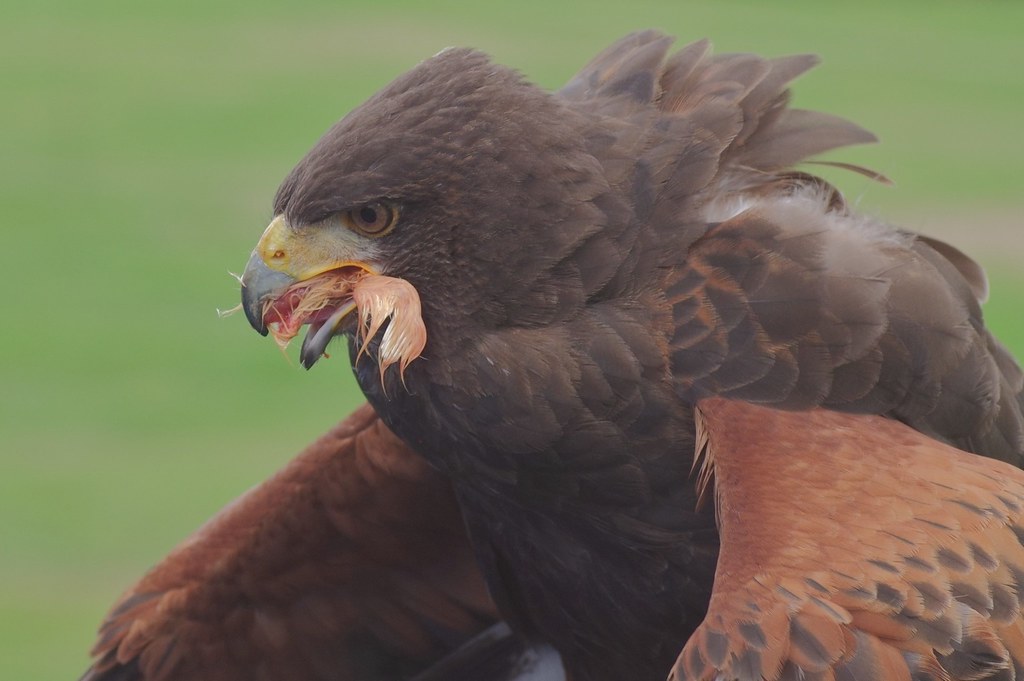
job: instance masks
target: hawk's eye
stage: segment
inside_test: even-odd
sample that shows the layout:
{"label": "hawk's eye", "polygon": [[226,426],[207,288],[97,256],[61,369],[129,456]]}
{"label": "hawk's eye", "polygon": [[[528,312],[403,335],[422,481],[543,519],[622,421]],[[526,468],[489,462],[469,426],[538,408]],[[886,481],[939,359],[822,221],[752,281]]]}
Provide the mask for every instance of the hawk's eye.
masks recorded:
{"label": "hawk's eye", "polygon": [[368,236],[382,236],[392,228],[397,220],[398,210],[394,205],[386,202],[375,202],[356,207],[341,214],[342,220],[349,228]]}

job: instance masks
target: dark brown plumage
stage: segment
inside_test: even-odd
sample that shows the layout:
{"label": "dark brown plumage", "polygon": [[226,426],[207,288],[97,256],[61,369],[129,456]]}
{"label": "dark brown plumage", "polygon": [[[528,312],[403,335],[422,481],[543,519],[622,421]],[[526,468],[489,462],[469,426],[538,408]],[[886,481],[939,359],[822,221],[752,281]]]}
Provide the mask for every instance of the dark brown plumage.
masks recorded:
{"label": "dark brown plumage", "polygon": [[[358,381],[383,423],[450,479],[482,570],[501,615],[524,637],[557,647],[574,681],[665,678],[706,613],[729,612],[728,574],[715,576],[720,546],[713,503],[700,507],[690,464],[698,441],[694,409],[724,398],[768,422],[764,436],[807,422],[808,452],[756,447],[759,432],[749,427],[729,462],[788,457],[794,485],[824,505],[837,488],[864,491],[907,475],[907,463],[955,459],[939,441],[1019,466],[1024,462],[1020,368],[984,327],[978,300],[987,288],[979,267],[953,247],[856,216],[831,185],[792,166],[815,154],[874,137],[841,118],[788,108],[788,83],[816,62],[808,55],[768,60],[749,55],[710,55],[704,41],[667,56],[670,38],[642,31],[609,47],[557,93],[545,93],[473,50],[448,50],[412,69],[333,127],[287,177],[275,198],[275,216],[243,275],[243,303],[253,326],[311,324],[301,359],[314,365],[332,335],[346,335]],[[680,659],[680,676],[702,676],[753,637],[760,651],[735,663],[736,679],[780,672],[765,659],[795,660],[779,678],[859,676],[868,667],[880,678],[972,679],[1005,677],[1009,664],[962,656],[919,622],[889,629],[883,651],[861,636],[878,632],[859,620],[826,625],[825,640],[799,635],[804,620],[785,609],[792,588],[766,598],[788,638],[758,636],[742,622],[700,629],[703,667]],[[975,551],[970,529],[959,525],[943,535],[914,533],[908,553],[894,553],[896,544],[863,543],[849,561],[863,569],[865,590],[883,601],[897,589],[893,581],[870,582],[880,564]],[[380,294],[372,304],[382,331],[366,335],[343,294],[312,312],[293,305],[339,272],[356,282],[405,282],[419,295],[414,305]],[[792,548],[787,527],[843,534],[843,515],[780,516],[767,506],[728,526],[781,551]],[[943,624],[983,634],[959,638],[996,649],[984,620],[1020,616],[1006,596],[1000,608],[942,609]],[[865,482],[839,456],[823,455],[813,426],[850,429],[846,442],[872,464],[878,480]],[[1014,532],[1001,531],[971,559],[999,573],[1017,564]],[[798,543],[805,559],[765,577],[803,580],[801,595],[828,558]],[[408,350],[409,313],[421,304],[426,341],[420,360]],[[978,595],[953,579],[924,594],[942,600]],[[964,507],[992,502],[996,491],[983,485],[949,501]],[[755,502],[771,483],[740,476],[735,491]],[[877,509],[879,529],[901,521],[896,504]],[[891,439],[858,436],[881,422]],[[982,476],[1001,469],[981,460],[968,466]],[[879,668],[855,651],[888,656]],[[828,603],[807,616],[830,618]]]}

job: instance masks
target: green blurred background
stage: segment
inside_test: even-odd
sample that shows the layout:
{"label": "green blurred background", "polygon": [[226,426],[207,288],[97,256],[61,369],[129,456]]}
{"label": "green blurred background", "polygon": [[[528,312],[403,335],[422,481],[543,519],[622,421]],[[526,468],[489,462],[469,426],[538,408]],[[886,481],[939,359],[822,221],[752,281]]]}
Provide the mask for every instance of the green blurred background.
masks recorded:
{"label": "green blurred background", "polygon": [[183,1],[169,3],[44,1],[0,4],[0,215],[4,294],[0,359],[0,678],[22,680],[75,678],[84,667],[96,625],[119,592],[220,506],[260,480],[360,401],[342,358],[305,373],[250,330],[241,316],[218,320],[214,308],[235,305],[238,287],[227,271],[239,271],[270,216],[270,202],[278,181],[331,123],[397,74],[449,44],[480,47],[548,87],[558,86],[603,45],[634,28],[659,27],[686,41],[709,35],[719,51],[751,51],[772,55],[809,51],[823,55],[824,64],[796,84],[797,104],[846,115],[880,134],[883,145],[840,153],[841,158],[876,168],[897,180],[891,189],[848,173],[833,178],[863,209],[950,239],[988,266],[995,290],[986,312],[1002,338],[1024,356],[1022,251],[1024,71],[1024,4],[1017,2],[859,2],[841,6],[818,2],[603,2],[575,5],[536,0],[502,3]]}

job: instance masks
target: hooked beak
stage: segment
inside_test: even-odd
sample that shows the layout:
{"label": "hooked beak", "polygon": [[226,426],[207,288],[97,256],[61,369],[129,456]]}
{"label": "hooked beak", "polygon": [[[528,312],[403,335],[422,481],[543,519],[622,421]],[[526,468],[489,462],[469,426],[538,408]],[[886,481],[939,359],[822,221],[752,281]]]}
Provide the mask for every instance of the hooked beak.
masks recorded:
{"label": "hooked beak", "polygon": [[[409,282],[381,274],[375,263],[379,261],[380,249],[373,240],[359,235],[329,220],[297,229],[290,226],[283,215],[279,215],[270,224],[254,250],[241,277],[243,310],[251,326],[262,335],[270,333],[283,349],[297,333],[301,326],[310,326],[299,355],[302,365],[309,370],[323,355],[333,337],[347,329],[361,339],[360,355],[366,351],[370,340],[382,333],[375,353],[383,384],[386,368],[397,364],[401,377],[410,362],[420,356],[426,344],[426,329],[422,318],[419,294]],[[359,319],[344,326],[357,310]]]}
{"label": "hooked beak", "polygon": [[265,337],[268,333],[268,327],[264,319],[265,301],[276,299],[291,285],[297,280],[284,272],[271,269],[265,264],[258,249],[253,251],[241,278],[242,292],[242,307],[247,319],[252,327],[259,333]]}
{"label": "hooked beak", "polygon": [[269,224],[252,253],[241,278],[243,309],[250,324],[260,335],[267,335],[268,327],[263,315],[267,303],[276,299],[290,286],[331,270],[353,265],[374,275],[380,271],[373,264],[377,249],[373,241],[329,221],[296,229],[291,226],[284,215],[278,215]]}

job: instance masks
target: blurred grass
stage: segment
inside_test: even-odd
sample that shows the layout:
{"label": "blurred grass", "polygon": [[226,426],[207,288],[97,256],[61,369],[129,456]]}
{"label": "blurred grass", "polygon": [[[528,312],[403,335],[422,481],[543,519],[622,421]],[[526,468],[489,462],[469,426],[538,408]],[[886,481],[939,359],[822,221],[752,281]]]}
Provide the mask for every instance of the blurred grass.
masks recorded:
{"label": "blurred grass", "polygon": [[778,54],[813,51],[826,63],[796,85],[798,104],[846,115],[880,134],[883,146],[842,152],[842,158],[881,170],[898,181],[898,189],[883,188],[847,174],[835,178],[867,211],[900,216],[907,227],[935,228],[989,265],[995,290],[988,311],[991,324],[1019,355],[1024,353],[1021,256],[1024,84],[1022,80],[1024,5],[1008,2],[864,2],[842,7],[812,2],[599,2],[576,6],[531,0],[506,4],[231,1],[155,3],[49,1],[0,2],[0,94],[0,220],[3,226],[4,331],[0,337],[0,463],[0,677],[22,680],[76,678],[105,607],[142,571],[228,500],[261,479],[360,401],[342,359],[303,373],[250,331],[241,317],[218,320],[213,309],[234,305],[238,288],[226,271],[240,269],[267,220],[276,183],[327,126],[397,74],[449,44],[478,46],[547,86],[557,86],[603,45],[631,29],[656,26],[687,40],[710,35],[719,49]]}

